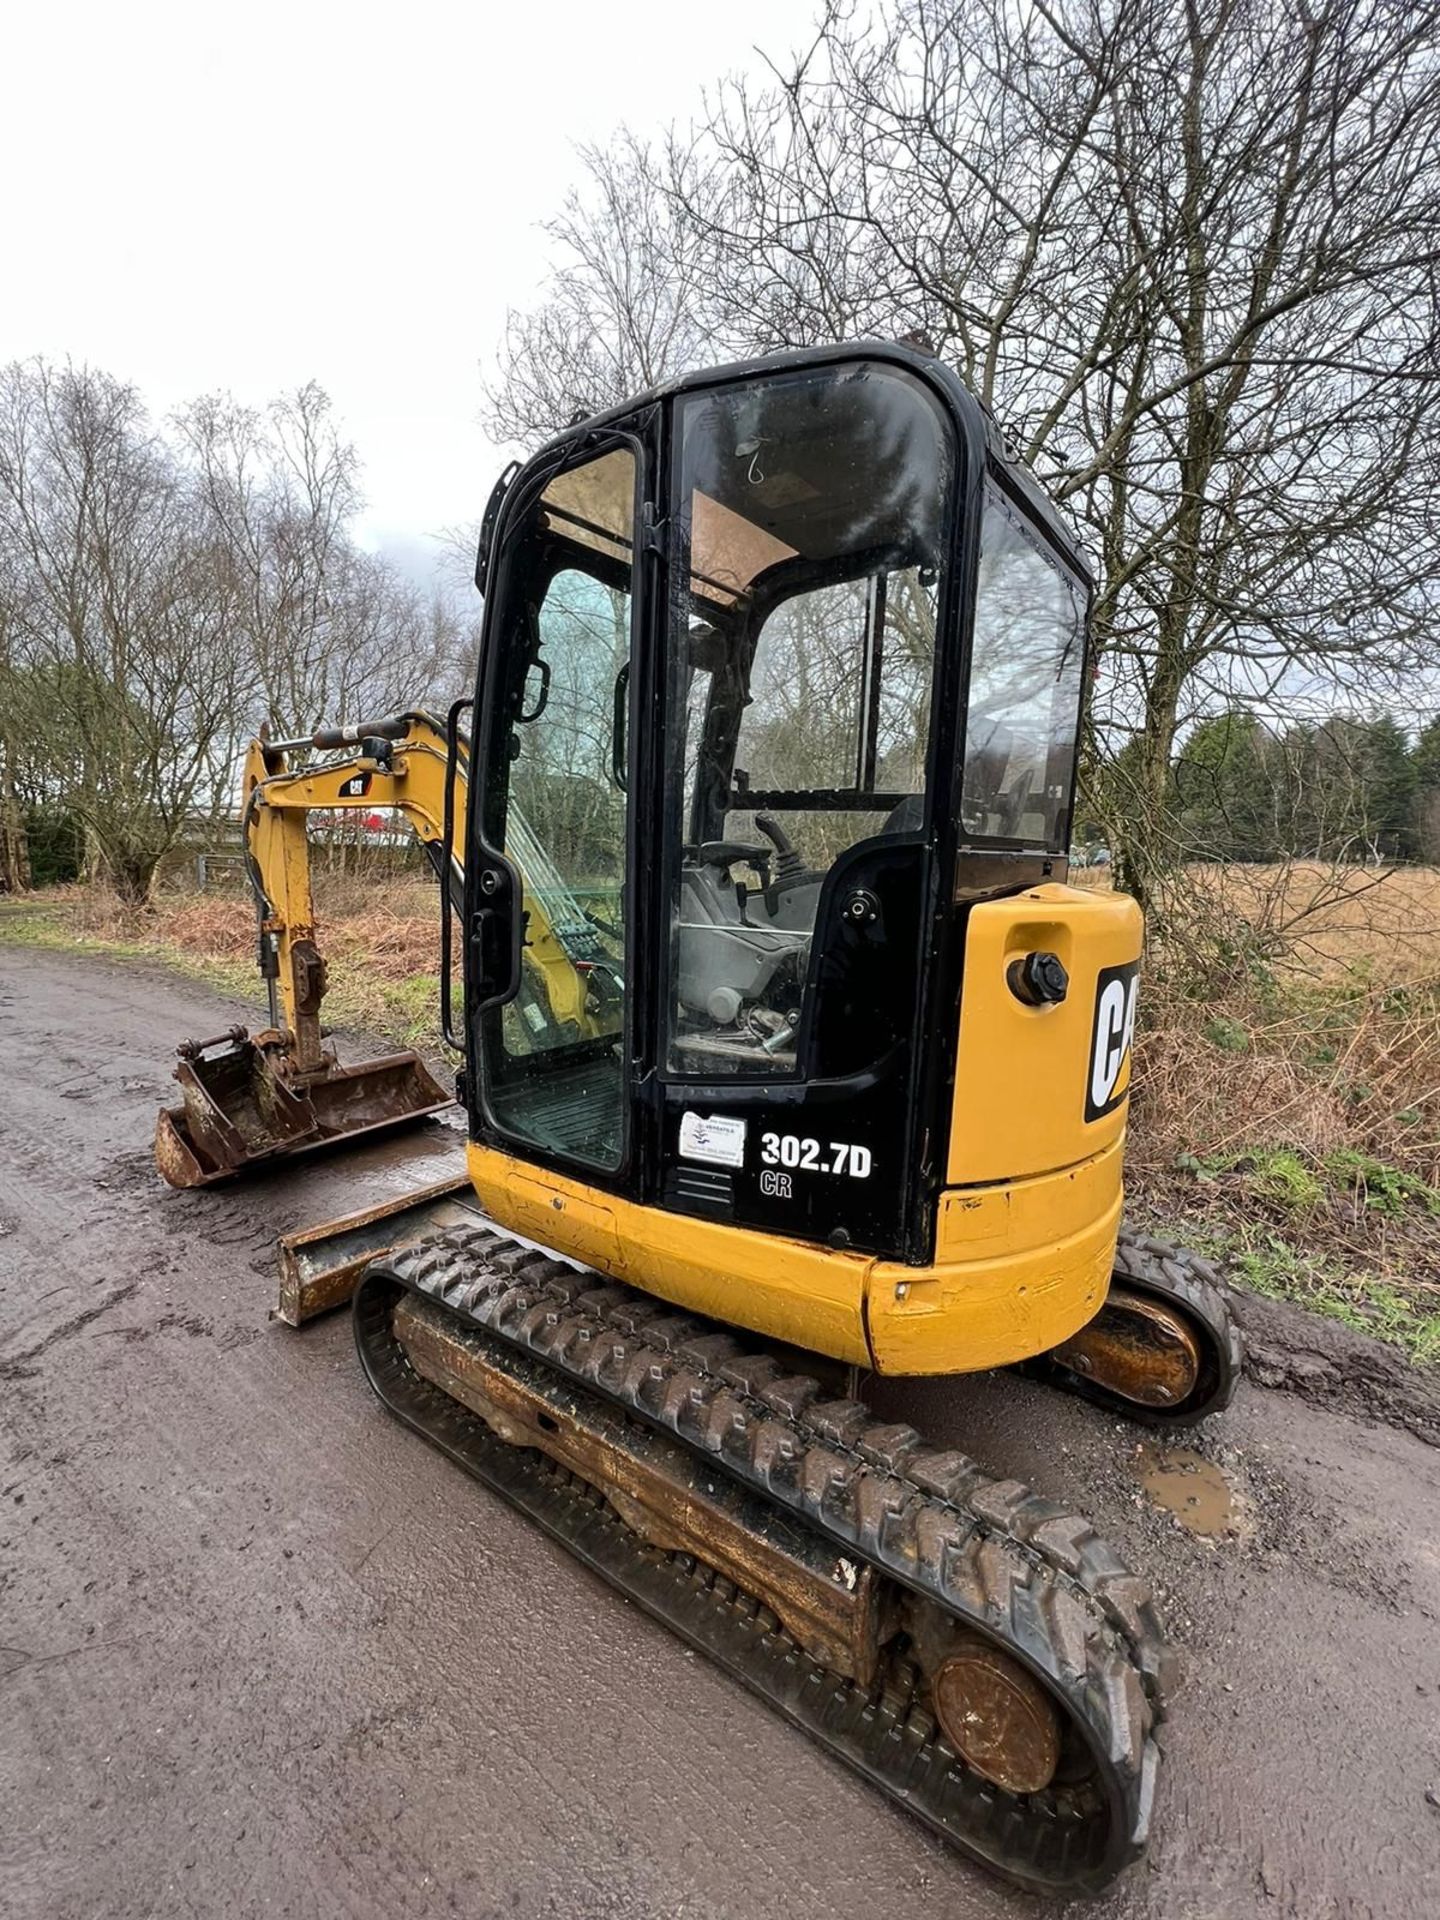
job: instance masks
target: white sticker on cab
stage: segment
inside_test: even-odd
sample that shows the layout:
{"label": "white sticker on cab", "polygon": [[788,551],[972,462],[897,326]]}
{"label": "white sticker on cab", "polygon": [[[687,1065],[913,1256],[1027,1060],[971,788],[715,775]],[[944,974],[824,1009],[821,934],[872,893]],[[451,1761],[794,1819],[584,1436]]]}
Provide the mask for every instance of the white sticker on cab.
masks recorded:
{"label": "white sticker on cab", "polygon": [[741,1118],[722,1116],[705,1116],[687,1109],[682,1116],[679,1133],[679,1151],[684,1158],[739,1170],[744,1166],[747,1122]]}

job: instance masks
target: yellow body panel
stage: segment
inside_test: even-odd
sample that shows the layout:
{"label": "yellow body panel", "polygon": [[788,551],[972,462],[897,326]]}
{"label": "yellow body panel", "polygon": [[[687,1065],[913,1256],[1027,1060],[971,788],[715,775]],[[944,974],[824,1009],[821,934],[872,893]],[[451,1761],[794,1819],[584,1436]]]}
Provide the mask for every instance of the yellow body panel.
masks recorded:
{"label": "yellow body panel", "polygon": [[[947,1190],[939,1198],[935,1263],[917,1267],[642,1205],[472,1142],[467,1164],[479,1197],[492,1218],[516,1232],[689,1310],[883,1374],[940,1374],[1012,1364],[1061,1344],[1095,1316],[1106,1298],[1121,1210],[1128,1058],[1111,1090],[1116,1105],[1094,1122],[1085,1119],[1099,973],[1139,958],[1141,921],[1130,899],[1047,885],[972,909],[968,929]],[[1070,974],[1071,991],[1058,1006],[1032,1009],[1017,999],[1005,979],[1010,961],[1031,951],[1057,952]]]}
{"label": "yellow body panel", "polygon": [[[959,1039],[946,1182],[948,1188],[1006,1181],[1073,1166],[1121,1140],[1124,1133],[1130,1065],[1127,1058],[1114,1091],[1119,1103],[1101,1118],[1087,1124],[1084,1115],[1095,1015],[1095,982],[1100,970],[1137,960],[1141,949],[1142,920],[1137,904],[1126,895],[1084,892],[1059,884],[1044,884],[1019,895],[974,905],[967,924]],[[1071,991],[1059,1006],[1030,1007],[1016,997],[1005,978],[1009,963],[1031,951],[1056,952],[1070,974]]]}
{"label": "yellow body panel", "polygon": [[1106,1298],[1122,1204],[1122,1141],[1116,1141],[1101,1153],[1075,1167],[1021,1181],[949,1191],[941,1196],[935,1266],[924,1268],[877,1261],[869,1278],[867,1323],[875,1370],[887,1374],[928,1374],[970,1371],[1013,1363],[1059,1345],[1095,1316]]}
{"label": "yellow body panel", "polygon": [[483,1206],[501,1225],[682,1307],[859,1366],[872,1364],[864,1326],[865,1282],[874,1263],[872,1256],[846,1254],[787,1238],[646,1207],[471,1142],[468,1151],[469,1172]]}
{"label": "yellow body panel", "polygon": [[1120,1210],[1120,1145],[1077,1168],[979,1193],[946,1193],[940,1206],[940,1257],[934,1266],[915,1267],[640,1205],[472,1142],[467,1150],[470,1175],[485,1209],[500,1225],[691,1311],[882,1373],[926,1374],[971,1371],[1012,1363],[1059,1344],[1095,1315],[1105,1298]]}

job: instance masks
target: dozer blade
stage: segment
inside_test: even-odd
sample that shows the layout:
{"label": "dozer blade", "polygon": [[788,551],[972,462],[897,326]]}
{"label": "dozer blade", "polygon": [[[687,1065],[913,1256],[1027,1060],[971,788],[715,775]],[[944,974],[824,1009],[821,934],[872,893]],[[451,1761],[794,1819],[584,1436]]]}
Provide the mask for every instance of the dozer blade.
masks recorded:
{"label": "dozer blade", "polygon": [[468,1176],[460,1173],[344,1217],[280,1237],[280,1298],[272,1316],[293,1327],[349,1301],[361,1272],[372,1261],[398,1251],[434,1233],[453,1226],[486,1222]]}
{"label": "dozer blade", "polygon": [[342,1068],[330,1058],[323,1072],[291,1084],[275,1068],[269,1051],[238,1027],[210,1041],[184,1043],[175,1072],[182,1094],[181,1106],[160,1110],[154,1150],[159,1173],[172,1185],[184,1188],[206,1185],[289,1157],[423,1119],[449,1108],[453,1102],[415,1054],[408,1051]]}

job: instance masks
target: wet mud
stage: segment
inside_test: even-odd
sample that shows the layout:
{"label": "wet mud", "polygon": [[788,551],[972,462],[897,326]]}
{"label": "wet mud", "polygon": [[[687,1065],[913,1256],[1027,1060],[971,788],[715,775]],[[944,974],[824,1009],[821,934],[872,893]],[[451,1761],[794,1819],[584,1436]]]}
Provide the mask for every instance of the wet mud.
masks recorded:
{"label": "wet mud", "polygon": [[1236,1299],[1247,1340],[1246,1372],[1255,1385],[1294,1393],[1333,1410],[1404,1428],[1440,1449],[1440,1367],[1414,1368],[1398,1350],[1368,1338],[1340,1322],[1296,1311],[1286,1303],[1251,1294],[1239,1294]]}
{"label": "wet mud", "polygon": [[[140,1920],[140,1916],[442,1916],[628,1920],[904,1915],[993,1920],[1050,1911],[972,1869],[584,1572],[381,1411],[361,1381],[343,1314],[295,1332],[266,1320],[275,1291],[274,1237],[444,1175],[459,1141],[440,1127],[228,1189],[175,1193],[155,1178],[148,1146],[174,1043],[252,1012],[199,987],[135,967],[0,949],[0,1908],[8,1920]],[[1169,1719],[1151,1855],[1103,1898],[1072,1910],[1099,1920],[1417,1920],[1440,1912],[1440,1477],[1429,1435],[1430,1386],[1373,1346],[1260,1302],[1256,1374],[1230,1411],[1180,1448],[1016,1376],[867,1384],[873,1404],[1084,1510],[1152,1582],[1187,1674]]]}

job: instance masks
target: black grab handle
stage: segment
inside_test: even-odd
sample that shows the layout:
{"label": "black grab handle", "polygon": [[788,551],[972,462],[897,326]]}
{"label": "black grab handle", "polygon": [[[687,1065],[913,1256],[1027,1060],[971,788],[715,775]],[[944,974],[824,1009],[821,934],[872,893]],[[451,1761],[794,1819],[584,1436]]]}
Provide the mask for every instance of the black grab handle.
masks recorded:
{"label": "black grab handle", "polygon": [[627,762],[627,719],[630,664],[628,660],[619,668],[615,682],[612,721],[612,744],[611,767],[615,785],[623,792],[627,790],[628,779]]}
{"label": "black grab handle", "polygon": [[440,1013],[442,1037],[448,1046],[464,1052],[465,1038],[454,1030],[452,1002],[452,915],[464,913],[463,862],[458,865],[454,854],[455,796],[461,736],[460,715],[474,706],[473,698],[455,700],[448,710],[446,722],[446,759],[443,794],[443,857],[440,956]]}

